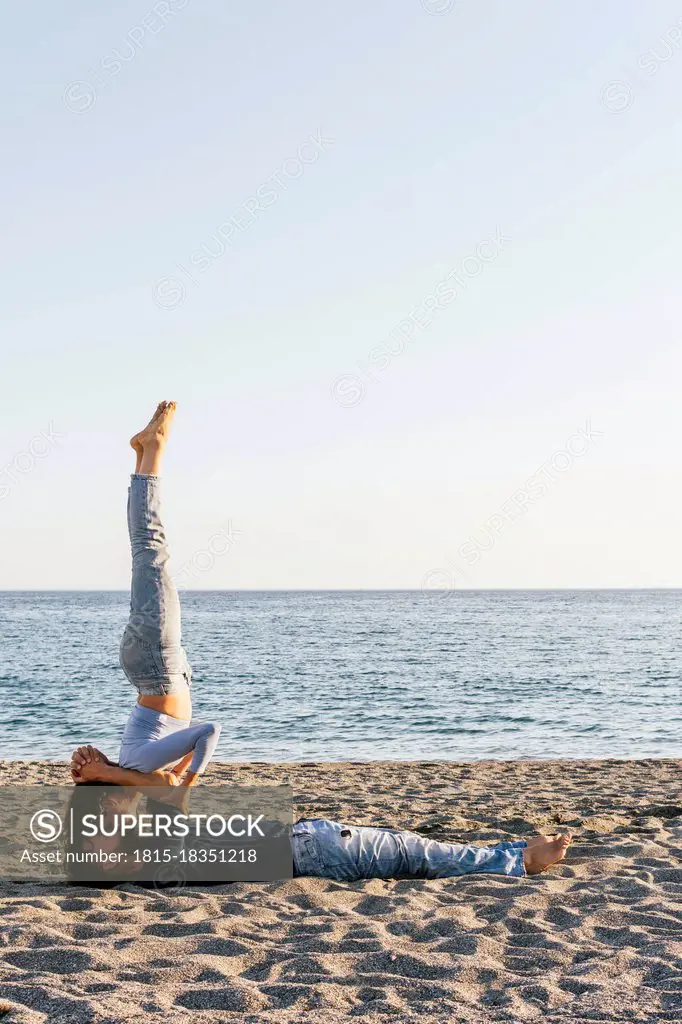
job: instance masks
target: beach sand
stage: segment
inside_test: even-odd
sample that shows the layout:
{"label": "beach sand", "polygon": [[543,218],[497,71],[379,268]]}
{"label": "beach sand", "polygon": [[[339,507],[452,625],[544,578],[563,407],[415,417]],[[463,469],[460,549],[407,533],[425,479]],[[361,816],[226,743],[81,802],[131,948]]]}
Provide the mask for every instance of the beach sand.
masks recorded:
{"label": "beach sand", "polygon": [[[329,817],[355,824],[379,824],[413,829],[438,839],[484,842],[568,829],[576,836],[565,863],[543,876],[521,879],[485,875],[439,880],[366,881],[348,884],[309,878],[280,883],[238,884],[172,893],[122,886],[111,890],[0,884],[0,1020],[20,1024],[164,1020],[168,1022],[320,1022],[410,1020],[425,1022],[653,1022],[682,1020],[682,765],[681,761],[569,761],[267,765],[212,765],[206,782],[293,784],[297,816]],[[0,764],[0,784],[65,783],[65,765],[18,762]]]}

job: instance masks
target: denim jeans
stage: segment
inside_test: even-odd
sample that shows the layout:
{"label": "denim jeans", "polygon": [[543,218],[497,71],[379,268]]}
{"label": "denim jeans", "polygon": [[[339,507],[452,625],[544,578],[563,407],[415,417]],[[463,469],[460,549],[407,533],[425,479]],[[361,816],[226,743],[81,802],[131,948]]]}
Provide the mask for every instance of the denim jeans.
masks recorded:
{"label": "denim jeans", "polygon": [[500,843],[493,847],[484,847],[438,842],[411,832],[369,827],[354,827],[323,819],[297,821],[292,830],[292,844],[295,874],[330,878],[339,881],[353,881],[366,878],[440,878],[482,872],[522,877],[526,875],[523,857],[524,840]]}
{"label": "denim jeans", "polygon": [[169,552],[161,515],[160,477],[133,474],[128,495],[128,524],[132,555],[132,573],[130,617],[124,633],[120,649],[120,661],[125,673],[141,695],[165,695],[180,692],[191,684],[191,671],[186,653],[181,643],[181,616],[179,596],[168,570]]}

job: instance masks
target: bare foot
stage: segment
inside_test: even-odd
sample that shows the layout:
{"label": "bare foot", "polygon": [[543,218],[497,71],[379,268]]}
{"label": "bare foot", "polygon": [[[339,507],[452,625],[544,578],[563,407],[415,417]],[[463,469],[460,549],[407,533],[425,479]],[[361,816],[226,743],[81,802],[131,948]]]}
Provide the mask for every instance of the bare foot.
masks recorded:
{"label": "bare foot", "polygon": [[563,834],[548,842],[541,842],[525,848],[523,852],[524,864],[528,875],[537,874],[564,859],[567,849],[571,841],[571,835]]}
{"label": "bare foot", "polygon": [[552,834],[550,835],[540,835],[529,838],[526,842],[527,844],[527,848],[531,848],[540,844],[553,842],[558,838],[559,834]]}
{"label": "bare foot", "polygon": [[145,428],[131,438],[130,443],[131,447],[135,450],[136,454],[141,457],[143,449],[143,438],[153,433],[154,425],[167,405],[166,401],[161,401],[157,407],[151,419]]}
{"label": "bare foot", "polygon": [[139,453],[147,447],[158,447],[164,445],[167,440],[170,428],[177,406],[175,402],[161,402],[156,412],[146,427],[131,439],[131,446]]}

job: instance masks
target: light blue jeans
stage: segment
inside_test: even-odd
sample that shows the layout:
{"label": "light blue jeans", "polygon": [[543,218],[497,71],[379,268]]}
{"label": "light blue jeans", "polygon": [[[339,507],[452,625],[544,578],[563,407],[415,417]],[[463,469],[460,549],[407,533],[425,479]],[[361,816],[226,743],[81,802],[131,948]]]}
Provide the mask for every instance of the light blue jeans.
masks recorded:
{"label": "light blue jeans", "polygon": [[128,523],[132,556],[132,572],[130,617],[124,633],[120,649],[121,667],[141,695],[165,695],[179,692],[191,684],[191,671],[186,653],[181,643],[181,612],[178,592],[168,571],[169,551],[161,514],[160,477],[133,474],[128,496]]}
{"label": "light blue jeans", "polygon": [[524,840],[500,843],[492,848],[439,842],[411,832],[380,828],[349,826],[323,819],[297,821],[292,827],[292,842],[295,876],[314,876],[334,879],[338,881],[352,881],[368,878],[440,878],[482,872],[524,877],[526,873],[523,858]]}

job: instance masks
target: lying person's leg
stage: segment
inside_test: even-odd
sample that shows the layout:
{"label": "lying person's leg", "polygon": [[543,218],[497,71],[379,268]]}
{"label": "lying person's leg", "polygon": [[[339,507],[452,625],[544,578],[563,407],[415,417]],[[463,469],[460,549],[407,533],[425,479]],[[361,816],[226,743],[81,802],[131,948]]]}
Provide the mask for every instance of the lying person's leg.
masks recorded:
{"label": "lying person's leg", "polygon": [[440,878],[482,872],[521,876],[538,873],[564,858],[571,837],[563,836],[531,845],[486,847],[438,842],[414,833],[386,829],[346,826],[335,822],[320,820],[298,822],[294,827],[292,842],[296,874],[307,874],[349,881],[367,878]]}

